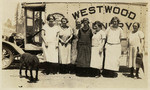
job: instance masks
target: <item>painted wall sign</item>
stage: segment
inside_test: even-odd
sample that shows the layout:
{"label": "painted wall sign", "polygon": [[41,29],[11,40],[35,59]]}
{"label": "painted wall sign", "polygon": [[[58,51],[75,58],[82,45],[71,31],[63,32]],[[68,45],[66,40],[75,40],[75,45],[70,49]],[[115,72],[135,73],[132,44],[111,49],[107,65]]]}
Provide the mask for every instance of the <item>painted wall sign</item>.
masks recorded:
{"label": "painted wall sign", "polygon": [[101,21],[104,25],[104,29],[108,29],[106,28],[109,27],[110,23],[110,21],[114,16],[118,17],[120,21],[119,25],[123,30],[124,33],[127,38],[129,34],[133,29],[133,27],[132,26],[134,22],[139,22],[140,24],[140,30],[144,32],[145,36],[145,40],[148,40],[148,38],[146,34],[148,33],[147,22],[147,6],[148,6],[147,4],[137,3],[110,3],[104,2],[106,3],[96,2],[97,3],[93,2],[94,3],[90,2],[91,3],[85,2],[86,3],[82,2],[78,3],[79,2],[69,2],[67,3],[50,3],[46,4],[46,17],[48,14],[55,13],[60,13],[64,15],[68,20],[69,21],[68,26],[70,26],[72,28],[76,28],[75,26],[75,22],[76,20],[80,21],[84,18],[89,18],[90,23],[90,27],[92,27],[92,23],[96,21]]}
{"label": "painted wall sign", "polygon": [[86,16],[90,14],[100,13],[104,13],[102,12],[103,10],[101,9],[104,9],[105,13],[111,13],[111,12],[115,14],[119,14],[132,20],[134,20],[136,16],[136,12],[135,14],[134,12],[127,9],[121,9],[120,7],[106,6],[94,6],[96,7],[93,6],[91,7],[85,8],[80,10],[73,13],[72,14],[73,18],[76,19],[81,17]]}

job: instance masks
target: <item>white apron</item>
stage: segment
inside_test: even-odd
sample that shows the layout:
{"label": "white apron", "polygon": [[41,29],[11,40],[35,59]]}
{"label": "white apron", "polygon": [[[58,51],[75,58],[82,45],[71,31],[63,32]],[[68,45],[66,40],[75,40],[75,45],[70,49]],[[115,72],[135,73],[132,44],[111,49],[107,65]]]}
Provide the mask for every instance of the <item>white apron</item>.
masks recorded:
{"label": "white apron", "polygon": [[121,44],[114,45],[106,44],[106,49],[105,60],[105,64],[104,69],[116,71],[120,70],[119,69],[119,62],[120,64],[119,60],[121,56]]}
{"label": "white apron", "polygon": [[100,49],[104,48],[100,46],[104,43],[102,43],[103,39],[107,38],[106,37],[106,35],[104,31],[102,30],[100,31],[93,35],[92,40],[92,47],[91,60],[90,67],[100,69],[102,68],[103,58],[103,53],[99,54],[101,53],[99,53]]}
{"label": "white apron", "polygon": [[99,47],[92,47],[92,51],[91,60],[90,67],[100,69],[102,68],[103,58],[103,53],[99,54]]}
{"label": "white apron", "polygon": [[45,44],[43,41],[42,46],[43,50],[44,58],[46,61],[54,63],[58,63],[58,48],[55,47],[59,45],[58,44],[57,38],[58,40],[57,34],[59,33],[59,29],[61,29],[57,26],[49,27],[46,23],[43,27],[43,28],[45,31],[45,35],[42,37],[45,37],[45,41],[48,45],[47,49],[45,46]]}
{"label": "white apron", "polygon": [[53,42],[55,43],[50,42],[52,43],[48,43],[48,48],[46,48],[44,42],[42,45],[43,48],[44,60],[48,61],[46,62],[58,63],[58,49],[56,49],[56,45],[55,44],[57,43]]}
{"label": "white apron", "polygon": [[71,44],[69,42],[65,48],[65,45],[62,46],[60,42],[59,45],[59,63],[64,64],[70,64],[71,56]]}

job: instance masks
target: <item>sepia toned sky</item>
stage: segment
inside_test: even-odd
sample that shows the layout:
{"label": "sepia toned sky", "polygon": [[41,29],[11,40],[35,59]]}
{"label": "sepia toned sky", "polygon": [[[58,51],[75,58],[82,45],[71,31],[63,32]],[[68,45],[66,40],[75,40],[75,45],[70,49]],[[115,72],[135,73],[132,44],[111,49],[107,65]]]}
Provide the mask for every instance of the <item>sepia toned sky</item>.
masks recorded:
{"label": "sepia toned sky", "polygon": [[10,19],[12,22],[13,25],[14,23],[13,22],[15,18],[14,19],[15,13],[15,12],[17,5],[18,0],[2,0],[2,15],[3,19],[2,17],[2,23],[4,23],[8,20],[6,19]]}

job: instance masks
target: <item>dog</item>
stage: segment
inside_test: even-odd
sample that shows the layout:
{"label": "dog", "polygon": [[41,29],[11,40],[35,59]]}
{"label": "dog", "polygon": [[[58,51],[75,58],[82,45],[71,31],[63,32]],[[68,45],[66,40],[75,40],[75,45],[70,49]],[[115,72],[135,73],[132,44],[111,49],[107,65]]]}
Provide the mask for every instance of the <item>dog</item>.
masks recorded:
{"label": "dog", "polygon": [[[20,70],[19,75],[20,73],[20,78],[22,78],[22,69],[24,65],[25,67],[25,74],[26,78],[29,78],[31,83],[33,81],[34,81],[33,75],[32,74],[32,70],[35,69],[36,71],[36,73],[35,80],[38,81],[38,76],[39,64],[39,60],[37,56],[35,55],[33,55],[29,53],[25,53],[21,55],[20,60]],[[27,74],[28,68],[30,71],[30,77],[31,75],[30,79]]]}

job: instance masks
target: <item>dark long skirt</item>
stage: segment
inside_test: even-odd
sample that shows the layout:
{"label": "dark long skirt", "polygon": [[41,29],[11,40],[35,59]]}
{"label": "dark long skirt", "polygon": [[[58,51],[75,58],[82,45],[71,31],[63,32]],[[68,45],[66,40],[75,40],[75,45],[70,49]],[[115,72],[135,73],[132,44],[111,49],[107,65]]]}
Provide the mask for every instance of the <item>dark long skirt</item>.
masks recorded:
{"label": "dark long skirt", "polygon": [[77,63],[77,67],[90,67],[91,55],[91,49],[90,45],[79,45],[78,50],[77,61],[76,65]]}
{"label": "dark long skirt", "polygon": [[76,65],[77,69],[76,67],[76,75],[79,76],[91,76],[91,70],[90,66],[91,58],[91,49],[90,45],[86,44],[88,45],[84,44],[85,45],[80,44],[78,48],[77,60]]}
{"label": "dark long skirt", "polygon": [[77,67],[76,70],[76,74],[77,76],[88,77],[100,77],[101,75],[100,70],[98,69],[87,67]]}

